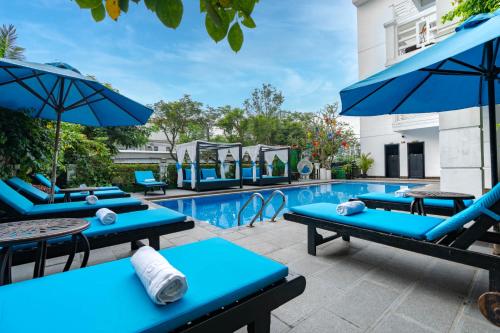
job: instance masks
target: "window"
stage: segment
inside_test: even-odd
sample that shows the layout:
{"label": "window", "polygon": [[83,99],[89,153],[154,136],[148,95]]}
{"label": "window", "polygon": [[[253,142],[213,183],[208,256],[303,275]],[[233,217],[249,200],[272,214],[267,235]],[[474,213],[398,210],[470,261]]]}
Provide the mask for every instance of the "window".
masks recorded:
{"label": "window", "polygon": [[419,3],[420,1],[420,6],[423,7],[427,7],[427,6],[435,4],[435,0],[420,0]]}

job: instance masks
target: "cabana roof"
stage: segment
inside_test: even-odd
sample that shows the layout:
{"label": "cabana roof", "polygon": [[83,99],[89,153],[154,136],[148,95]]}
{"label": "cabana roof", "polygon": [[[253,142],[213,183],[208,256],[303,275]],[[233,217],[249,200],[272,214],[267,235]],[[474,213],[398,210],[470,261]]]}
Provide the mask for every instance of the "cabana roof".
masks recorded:
{"label": "cabana roof", "polygon": [[177,148],[181,148],[194,147],[197,145],[202,149],[208,149],[217,150],[226,148],[230,148],[234,147],[241,146],[241,143],[229,143],[215,142],[211,142],[199,140],[195,140],[187,143],[179,144],[178,143]]}
{"label": "cabana roof", "polygon": [[248,150],[257,150],[268,151],[287,150],[291,148],[289,146],[285,146],[271,145],[257,144],[259,145],[247,146],[243,147],[243,151],[244,155],[247,151]]}

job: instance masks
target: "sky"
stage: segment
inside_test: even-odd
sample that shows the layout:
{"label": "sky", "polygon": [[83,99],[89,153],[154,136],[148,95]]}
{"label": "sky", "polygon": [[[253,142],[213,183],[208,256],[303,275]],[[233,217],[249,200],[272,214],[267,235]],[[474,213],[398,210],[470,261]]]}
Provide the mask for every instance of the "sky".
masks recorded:
{"label": "sky", "polygon": [[351,0],[261,0],[255,8],[253,18],[257,25],[256,29],[244,29],[245,40],[241,51],[236,54],[230,48],[226,40],[216,43],[211,40],[204,27],[204,16],[199,14],[199,0],[184,0],[184,15],[180,27],[175,30],[164,27],[154,14],[146,9],[142,0],[137,6],[131,1],[129,11],[115,22],[108,18],[95,24],[88,10],[81,10],[73,0],[44,0],[14,1],[0,0],[0,24],[14,24],[18,32],[18,44],[26,49],[26,60],[36,62],[64,61],[86,74],[94,75],[99,81],[110,83],[123,94],[144,104],[152,104],[160,100],[175,100],[188,93],[195,100],[214,107],[224,105],[241,106],[253,89],[269,82],[284,93],[285,98],[284,109],[305,112],[316,111],[326,104],[341,100],[338,91],[357,80],[356,10]]}

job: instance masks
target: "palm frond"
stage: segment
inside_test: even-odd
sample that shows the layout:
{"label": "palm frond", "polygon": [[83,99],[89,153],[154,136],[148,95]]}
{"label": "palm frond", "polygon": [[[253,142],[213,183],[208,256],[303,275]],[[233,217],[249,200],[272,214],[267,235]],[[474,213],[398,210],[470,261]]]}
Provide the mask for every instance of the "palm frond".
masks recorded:
{"label": "palm frond", "polygon": [[0,28],[0,57],[18,60],[24,60],[24,53],[25,49],[21,47],[16,45],[17,37],[17,33],[16,29],[14,25],[10,24],[11,25],[2,25]]}

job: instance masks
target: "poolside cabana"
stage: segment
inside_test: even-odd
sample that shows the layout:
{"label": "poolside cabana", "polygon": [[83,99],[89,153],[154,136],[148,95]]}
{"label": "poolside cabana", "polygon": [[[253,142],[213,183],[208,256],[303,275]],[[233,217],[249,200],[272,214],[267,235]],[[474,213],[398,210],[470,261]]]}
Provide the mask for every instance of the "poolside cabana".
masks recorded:
{"label": "poolside cabana", "polygon": [[[248,155],[252,165],[251,167],[242,169],[242,175],[243,183],[247,185],[255,185],[259,186],[268,185],[286,182],[291,183],[291,172],[289,163],[288,163],[290,155],[290,147],[286,146],[271,146],[258,144],[260,145],[243,147],[243,156]],[[273,162],[276,157],[285,164],[284,174],[282,175],[273,176]]]}
{"label": "poolside cabana", "polygon": [[[177,184],[179,188],[190,189],[197,191],[213,190],[241,186],[242,188],[241,168],[242,145],[239,143],[221,143],[201,141],[197,140],[192,142],[177,145],[177,175],[178,177]],[[216,162],[216,168],[206,168],[200,167],[201,152],[210,151],[215,152]],[[234,163],[235,167],[235,174],[234,178],[226,178],[226,163]],[[183,169],[182,167],[186,154],[190,161],[190,168]],[[228,161],[229,153],[232,157],[232,161]]]}

